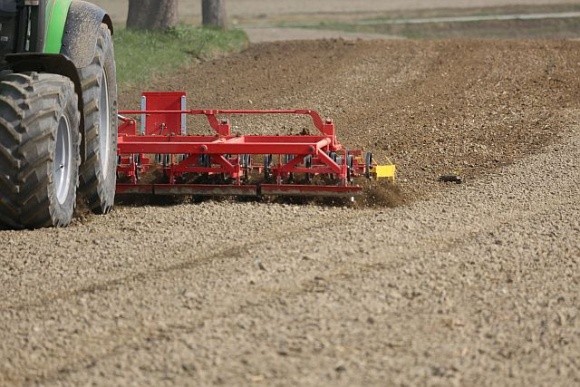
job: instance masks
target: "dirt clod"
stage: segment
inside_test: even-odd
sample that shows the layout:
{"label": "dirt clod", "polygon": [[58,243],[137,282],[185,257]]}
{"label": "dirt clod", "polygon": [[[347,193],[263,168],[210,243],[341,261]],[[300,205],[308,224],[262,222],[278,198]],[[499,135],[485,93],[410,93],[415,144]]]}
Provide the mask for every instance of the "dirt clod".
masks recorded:
{"label": "dirt clod", "polygon": [[401,205],[405,203],[405,201],[400,187],[394,183],[386,180],[380,180],[376,181],[370,180],[363,183],[363,193],[358,200],[358,203],[365,207],[386,207],[393,208]]}

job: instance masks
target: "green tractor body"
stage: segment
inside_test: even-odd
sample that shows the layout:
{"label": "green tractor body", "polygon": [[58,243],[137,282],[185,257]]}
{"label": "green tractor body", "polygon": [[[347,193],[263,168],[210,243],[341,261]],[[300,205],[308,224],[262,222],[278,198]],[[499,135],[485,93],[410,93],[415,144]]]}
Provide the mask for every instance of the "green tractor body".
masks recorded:
{"label": "green tractor body", "polygon": [[64,31],[69,9],[72,2],[72,0],[64,0],[60,1],[54,0],[47,1],[44,18],[45,22],[45,39],[43,48],[43,52],[56,54],[60,53]]}
{"label": "green tractor body", "polygon": [[[32,51],[52,53],[60,53],[61,44],[68,11],[71,4],[72,0],[59,1],[51,0],[40,2],[32,2],[9,0],[0,0],[0,17],[2,21],[2,38],[0,45],[3,54],[25,51],[25,46],[26,34],[22,34],[23,22],[23,18],[31,17],[31,32],[30,37],[33,41],[32,47],[28,47],[27,51]],[[29,9],[23,10],[28,5]]]}
{"label": "green tractor body", "polygon": [[102,9],[88,2],[73,0],[0,0],[0,228],[32,228],[69,225],[78,199],[95,213],[106,213],[112,208],[114,200],[117,123],[117,102],[116,77],[112,36],[113,30],[110,18]]}

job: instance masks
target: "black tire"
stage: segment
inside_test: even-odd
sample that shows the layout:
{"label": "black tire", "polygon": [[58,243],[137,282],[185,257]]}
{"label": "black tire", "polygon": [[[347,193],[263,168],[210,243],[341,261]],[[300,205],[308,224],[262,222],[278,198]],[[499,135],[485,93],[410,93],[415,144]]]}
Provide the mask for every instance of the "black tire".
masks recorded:
{"label": "black tire", "polygon": [[76,192],[78,185],[78,172],[80,160],[79,134],[80,118],[78,107],[78,97],[75,92],[74,85],[68,78],[59,75],[36,73],[9,73],[0,77],[0,228],[12,228],[16,229],[58,226],[66,226],[71,222],[76,202]]}
{"label": "black tire", "polygon": [[89,66],[78,70],[82,83],[84,107],[84,134],[86,154],[80,170],[80,194],[87,205],[95,214],[104,214],[109,212],[114,204],[116,180],[117,116],[117,90],[114,52],[111,34],[107,26],[102,23],[98,34],[94,57]]}

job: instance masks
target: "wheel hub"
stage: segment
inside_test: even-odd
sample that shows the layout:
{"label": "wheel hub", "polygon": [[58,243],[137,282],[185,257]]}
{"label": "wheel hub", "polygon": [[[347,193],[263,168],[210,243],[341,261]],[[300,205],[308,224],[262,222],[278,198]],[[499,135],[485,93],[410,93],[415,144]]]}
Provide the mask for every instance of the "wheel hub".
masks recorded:
{"label": "wheel hub", "polygon": [[56,190],[56,196],[59,204],[64,204],[69,193],[71,181],[72,166],[72,152],[71,148],[72,144],[71,129],[70,124],[64,115],[59,122],[57,133],[55,155],[53,170],[54,182]]}
{"label": "wheel hub", "polygon": [[100,97],[100,105],[99,107],[100,111],[99,134],[99,151],[102,173],[104,178],[106,179],[109,171],[111,141],[110,137],[111,131],[109,96],[106,72],[103,72],[103,76]]}

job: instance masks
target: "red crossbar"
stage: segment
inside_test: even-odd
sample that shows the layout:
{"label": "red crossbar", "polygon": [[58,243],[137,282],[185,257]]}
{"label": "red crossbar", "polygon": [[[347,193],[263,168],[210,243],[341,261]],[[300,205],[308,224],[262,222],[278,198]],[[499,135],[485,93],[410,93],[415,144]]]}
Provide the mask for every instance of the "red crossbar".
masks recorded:
{"label": "red crossbar", "polygon": [[220,133],[220,126],[224,124],[219,120],[218,115],[275,115],[279,114],[286,115],[306,115],[310,116],[315,127],[322,133],[329,136],[335,136],[334,126],[331,120],[323,120],[318,112],[311,110],[304,109],[290,110],[238,110],[204,109],[198,109],[196,110],[123,110],[118,113],[122,115],[166,115],[171,114],[202,115],[206,116],[211,126],[216,132]]}
{"label": "red crossbar", "polygon": [[327,138],[299,136],[282,136],[278,137],[256,136],[224,137],[213,138],[193,136],[179,136],[120,136],[118,140],[119,149],[121,154],[144,153],[182,154],[272,154],[317,155],[320,150],[330,145],[331,140]]}
{"label": "red crossbar", "polygon": [[119,183],[117,186],[117,194],[121,195],[126,194],[173,195],[212,196],[296,196],[323,197],[350,197],[360,193],[362,189],[360,186],[331,186],[321,185],[275,184],[247,185],[217,184],[129,184]]}

